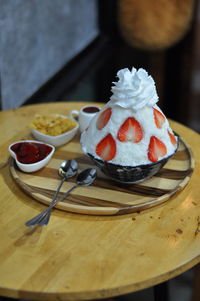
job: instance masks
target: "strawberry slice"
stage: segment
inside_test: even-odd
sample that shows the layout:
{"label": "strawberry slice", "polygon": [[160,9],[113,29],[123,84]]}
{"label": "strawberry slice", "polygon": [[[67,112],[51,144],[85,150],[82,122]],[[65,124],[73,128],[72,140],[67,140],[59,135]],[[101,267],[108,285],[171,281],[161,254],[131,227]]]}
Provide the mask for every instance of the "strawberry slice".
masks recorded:
{"label": "strawberry slice", "polygon": [[96,147],[96,154],[100,157],[105,161],[107,161],[111,160],[115,157],[116,153],[116,144],[114,139],[111,134],[109,134],[103,138],[98,144]]}
{"label": "strawberry slice", "polygon": [[168,134],[170,138],[172,144],[175,146],[177,143],[176,139],[173,133],[171,133],[168,129]]}
{"label": "strawberry slice", "polygon": [[100,130],[105,127],[108,122],[110,119],[112,113],[112,109],[110,108],[108,108],[102,112],[99,116],[97,120],[96,125],[97,129]]}
{"label": "strawberry slice", "polygon": [[161,129],[163,124],[164,124],[165,120],[165,116],[159,111],[157,109],[153,108],[154,117],[155,123],[157,127],[157,128]]}
{"label": "strawberry slice", "polygon": [[125,142],[130,141],[137,143],[140,142],[143,137],[143,132],[142,128],[140,124],[135,118],[131,117],[130,117],[125,120],[125,121],[121,126],[118,132],[117,137],[121,142]]}
{"label": "strawberry slice", "polygon": [[149,146],[148,152],[148,156],[149,160],[153,162],[157,162],[160,157],[162,157],[167,154],[167,149],[164,143],[156,137],[155,136],[151,136]]}

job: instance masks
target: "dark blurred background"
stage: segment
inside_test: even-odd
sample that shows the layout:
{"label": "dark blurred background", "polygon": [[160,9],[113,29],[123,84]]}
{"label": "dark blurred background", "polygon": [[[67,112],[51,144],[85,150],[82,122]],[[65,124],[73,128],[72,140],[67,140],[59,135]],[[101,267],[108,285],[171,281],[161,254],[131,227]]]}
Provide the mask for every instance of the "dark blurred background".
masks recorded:
{"label": "dark blurred background", "polygon": [[[111,95],[110,91],[112,82],[116,80],[116,72],[122,68],[143,67],[152,75],[156,83],[159,96],[159,105],[167,116],[188,126],[200,133],[200,0],[66,0],[0,0],[0,110],[12,109],[27,104],[62,101],[88,101],[107,102]],[[192,291],[194,270],[189,271],[169,282],[170,294],[170,300],[200,300],[199,293],[199,265],[194,283],[196,290]],[[152,290],[148,289],[137,293],[119,297],[119,300],[153,300]]]}
{"label": "dark blurred background", "polygon": [[[200,128],[200,38],[200,9],[199,0],[174,0],[174,5],[178,6],[171,19],[166,20],[172,29],[168,36],[175,37],[173,42],[166,43],[162,41],[156,45],[149,45],[148,41],[149,29],[151,30],[151,22],[145,30],[147,39],[138,44],[136,32],[142,28],[141,23],[149,17],[142,14],[141,7],[137,7],[137,0],[66,0],[53,1],[49,0],[29,0],[1,1],[0,19],[1,33],[0,81],[1,103],[1,110],[13,108],[26,104],[59,101],[94,101],[107,102],[111,94],[110,90],[112,82],[116,80],[116,73],[120,68],[143,67],[153,76],[156,83],[159,96],[159,105],[167,116],[188,126],[199,132]],[[159,1],[167,16],[168,7],[163,7],[167,3],[162,0],[155,1],[153,6],[150,0],[140,1],[144,6],[149,2],[150,8],[146,7],[146,12],[155,10],[156,17],[160,23],[158,34],[164,30],[165,15],[159,16],[159,8],[154,7]],[[181,6],[185,3],[181,24],[172,24],[181,13]],[[184,19],[188,9],[190,12],[189,21]],[[183,32],[180,37],[176,39],[176,34],[178,30]],[[126,20],[128,20],[129,31],[127,34]],[[129,33],[130,39],[126,39]]]}

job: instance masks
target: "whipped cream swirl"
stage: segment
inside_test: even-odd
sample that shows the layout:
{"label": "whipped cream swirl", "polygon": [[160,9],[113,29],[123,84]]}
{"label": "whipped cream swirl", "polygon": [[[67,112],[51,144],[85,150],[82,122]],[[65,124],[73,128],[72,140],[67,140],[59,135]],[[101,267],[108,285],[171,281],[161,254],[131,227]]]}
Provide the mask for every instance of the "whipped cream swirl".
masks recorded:
{"label": "whipped cream swirl", "polygon": [[133,67],[131,71],[127,68],[119,70],[117,74],[119,81],[117,82],[113,82],[114,85],[111,90],[113,94],[110,99],[110,105],[117,105],[124,108],[130,108],[136,111],[140,110],[145,106],[153,106],[158,101],[158,97],[154,81],[152,77],[148,75],[148,74],[145,70],[141,68],[137,70]]}

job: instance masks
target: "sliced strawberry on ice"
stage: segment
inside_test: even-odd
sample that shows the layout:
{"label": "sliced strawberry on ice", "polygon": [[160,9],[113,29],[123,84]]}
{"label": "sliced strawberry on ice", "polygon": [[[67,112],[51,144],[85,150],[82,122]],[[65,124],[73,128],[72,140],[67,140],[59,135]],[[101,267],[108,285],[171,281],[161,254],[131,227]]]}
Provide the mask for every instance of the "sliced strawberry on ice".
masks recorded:
{"label": "sliced strawberry on ice", "polygon": [[168,134],[170,138],[172,144],[175,146],[177,143],[176,139],[173,133],[171,133],[168,129]]}
{"label": "sliced strawberry on ice", "polygon": [[157,128],[161,129],[163,124],[164,124],[165,120],[165,116],[159,111],[157,109],[153,108],[154,117],[155,123],[157,127]]}
{"label": "sliced strawberry on ice", "polygon": [[140,142],[143,137],[143,132],[142,128],[140,124],[135,118],[131,117],[130,117],[125,120],[125,121],[121,126],[118,132],[117,137],[121,142],[125,142],[130,141],[137,143]]}
{"label": "sliced strawberry on ice", "polygon": [[153,162],[157,162],[159,158],[165,156],[167,153],[167,149],[164,143],[156,137],[155,136],[151,136],[149,146],[148,152],[148,156],[149,160]]}
{"label": "sliced strawberry on ice", "polygon": [[97,120],[96,125],[97,129],[100,130],[105,127],[108,122],[110,119],[112,113],[112,109],[110,108],[108,108],[104,110],[99,116]]}
{"label": "sliced strawberry on ice", "polygon": [[105,161],[109,161],[113,159],[115,157],[116,153],[116,144],[114,139],[111,134],[109,134],[103,138],[98,144],[96,147],[96,154],[100,157]]}

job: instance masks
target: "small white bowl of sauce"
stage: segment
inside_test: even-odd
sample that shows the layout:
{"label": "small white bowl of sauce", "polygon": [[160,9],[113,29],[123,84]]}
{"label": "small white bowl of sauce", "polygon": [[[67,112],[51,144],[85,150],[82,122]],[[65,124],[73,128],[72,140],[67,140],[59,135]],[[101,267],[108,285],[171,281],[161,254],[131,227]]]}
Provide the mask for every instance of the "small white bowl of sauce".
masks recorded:
{"label": "small white bowl of sauce", "polygon": [[24,172],[29,173],[34,172],[42,168],[49,162],[53,155],[55,150],[55,147],[49,144],[33,140],[23,140],[12,143],[8,148],[10,155],[14,158],[16,163],[20,170]]}

